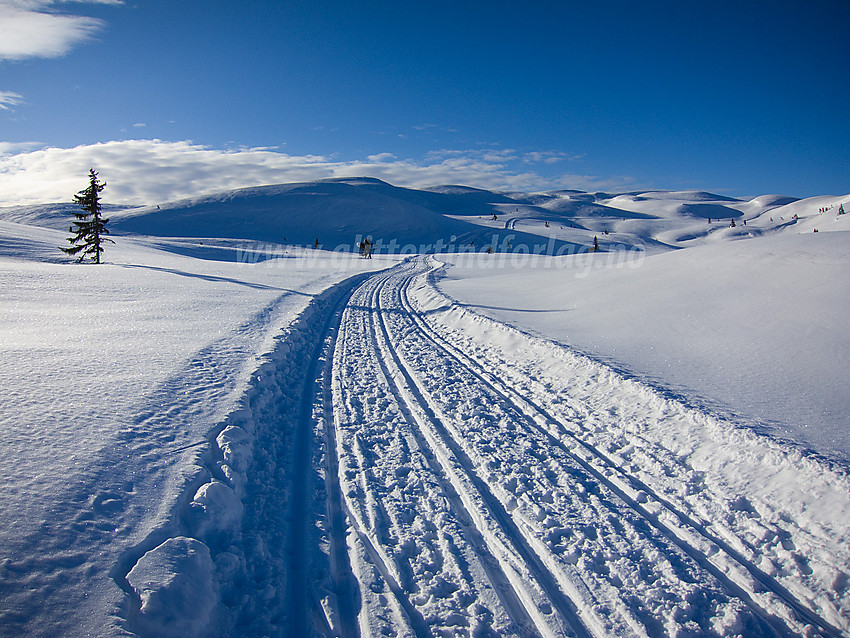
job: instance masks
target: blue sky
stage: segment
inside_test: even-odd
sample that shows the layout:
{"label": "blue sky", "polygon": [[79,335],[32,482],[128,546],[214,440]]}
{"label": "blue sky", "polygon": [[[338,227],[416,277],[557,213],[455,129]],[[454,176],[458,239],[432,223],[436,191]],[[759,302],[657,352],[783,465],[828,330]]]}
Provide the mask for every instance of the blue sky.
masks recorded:
{"label": "blue sky", "polygon": [[491,188],[522,189],[577,188],[585,190],[702,189],[738,196],[781,193],[800,197],[850,192],[850,35],[850,4],[845,1],[775,2],[724,1],[468,2],[400,2],[209,0],[63,2],[47,0],[0,0],[0,202],[45,197],[93,164],[117,186],[116,195],[127,201],[171,198],[225,187],[363,173],[414,186],[451,182]]}

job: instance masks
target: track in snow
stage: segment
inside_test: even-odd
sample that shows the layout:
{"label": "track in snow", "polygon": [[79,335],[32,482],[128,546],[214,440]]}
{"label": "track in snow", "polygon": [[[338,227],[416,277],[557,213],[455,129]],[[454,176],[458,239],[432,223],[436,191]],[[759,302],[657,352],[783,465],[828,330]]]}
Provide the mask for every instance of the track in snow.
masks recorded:
{"label": "track in snow", "polygon": [[[311,457],[323,476],[324,513],[316,514],[332,576],[322,593],[291,598],[290,621],[296,634],[311,625],[321,633],[340,635],[505,635],[582,636],[675,634],[679,629],[699,634],[796,635],[803,626],[828,637],[841,633],[685,511],[680,510],[578,435],[579,430],[512,388],[426,318],[407,293],[412,281],[427,270],[421,260],[370,277],[324,327],[323,345],[315,351],[302,404],[302,438],[315,430],[319,455],[310,452],[310,438],[300,439],[302,494],[294,499],[294,520],[307,515],[313,470],[305,460]],[[292,538],[290,571],[308,578],[308,532]],[[303,592],[319,591],[305,584]]]}

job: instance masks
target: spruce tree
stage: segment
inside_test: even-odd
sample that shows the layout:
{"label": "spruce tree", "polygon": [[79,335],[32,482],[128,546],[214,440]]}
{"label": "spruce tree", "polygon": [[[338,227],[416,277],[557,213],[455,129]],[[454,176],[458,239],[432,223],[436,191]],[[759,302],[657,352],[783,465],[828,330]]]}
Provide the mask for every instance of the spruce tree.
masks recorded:
{"label": "spruce tree", "polygon": [[98,182],[98,176],[92,167],[89,174],[90,183],[87,188],[74,195],[74,199],[83,211],[73,213],[77,219],[73,223],[77,228],[72,227],[68,230],[75,234],[67,239],[73,246],[60,249],[68,254],[73,255],[80,253],[78,262],[82,262],[85,257],[90,256],[95,263],[100,264],[100,256],[103,251],[102,243],[113,241],[102,236],[110,233],[105,227],[109,220],[101,216],[100,192],[105,188],[106,184]]}

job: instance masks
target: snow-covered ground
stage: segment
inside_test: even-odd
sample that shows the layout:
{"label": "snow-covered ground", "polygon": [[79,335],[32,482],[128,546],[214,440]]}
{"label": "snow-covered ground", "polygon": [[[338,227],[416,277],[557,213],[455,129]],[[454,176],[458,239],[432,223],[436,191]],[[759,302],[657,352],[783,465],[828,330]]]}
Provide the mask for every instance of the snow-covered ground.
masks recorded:
{"label": "snow-covered ground", "polygon": [[[155,248],[143,240],[118,239],[118,245],[108,247],[107,266],[68,265],[56,247],[66,244],[63,233],[0,221],[2,284],[0,310],[0,382],[4,396],[0,406],[0,552],[1,632],[5,635],[105,635],[126,596],[109,576],[127,552],[167,533],[187,486],[199,480],[197,457],[206,453],[226,417],[243,400],[250,375],[276,343],[274,338],[324,290],[365,268],[387,267],[379,258],[368,262],[301,251],[249,267],[235,262],[231,248],[230,263],[194,258]],[[187,241],[182,249],[202,252],[211,248]]]}
{"label": "snow-covered ground", "polygon": [[844,327],[850,308],[850,289],[845,278],[850,266],[850,232],[790,235],[712,244],[648,256],[636,253],[604,253],[541,261],[491,258],[495,265],[463,257],[447,257],[444,261],[455,264],[440,282],[440,288],[476,311],[574,347],[654,385],[665,388],[693,402],[737,416],[744,423],[780,437],[789,438],[828,456],[850,461],[850,392],[847,387],[850,340]]}
{"label": "snow-covered ground", "polygon": [[[102,267],[71,264],[61,253],[69,208],[58,206],[0,209],[0,382],[0,634],[12,636],[436,635],[599,636],[850,635],[850,444],[847,437],[849,340],[841,329],[850,301],[843,279],[850,261],[850,232],[836,208],[850,197],[801,200],[769,196],[743,201],[699,192],[498,194],[455,186],[413,192],[365,178],[252,189],[190,201],[111,212],[118,233]],[[380,238],[401,253],[364,260],[344,252],[360,235]],[[601,252],[573,255],[597,238]],[[450,246],[459,253],[412,257]],[[298,248],[316,238],[329,250]]]}

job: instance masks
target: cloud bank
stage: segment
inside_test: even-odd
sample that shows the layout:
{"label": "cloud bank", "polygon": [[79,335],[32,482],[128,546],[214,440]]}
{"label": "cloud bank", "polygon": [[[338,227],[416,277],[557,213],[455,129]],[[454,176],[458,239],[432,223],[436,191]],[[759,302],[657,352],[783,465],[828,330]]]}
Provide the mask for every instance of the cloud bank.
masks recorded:
{"label": "cloud bank", "polygon": [[[565,174],[545,177],[530,169],[528,153],[518,154],[511,150],[465,151],[447,150],[429,154],[423,161],[400,159],[389,153],[373,154],[361,160],[339,161],[320,155],[295,156],[268,149],[220,150],[183,141],[173,142],[152,139],[117,141],[66,148],[42,148],[32,151],[32,145],[0,145],[0,206],[70,201],[74,193],[84,188],[89,167],[93,167],[109,185],[104,200],[111,203],[137,205],[151,204],[243,187],[314,180],[337,177],[375,177],[399,186],[420,187],[444,184],[461,184],[494,190],[529,191],[569,188],[584,190],[621,190],[635,186],[628,177],[603,179],[592,176]],[[541,163],[552,155],[543,151]]]}

